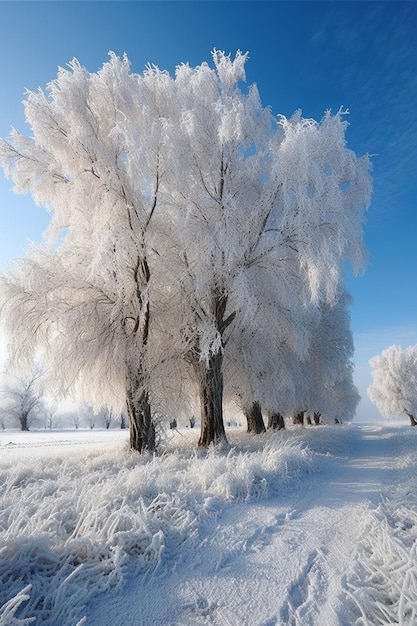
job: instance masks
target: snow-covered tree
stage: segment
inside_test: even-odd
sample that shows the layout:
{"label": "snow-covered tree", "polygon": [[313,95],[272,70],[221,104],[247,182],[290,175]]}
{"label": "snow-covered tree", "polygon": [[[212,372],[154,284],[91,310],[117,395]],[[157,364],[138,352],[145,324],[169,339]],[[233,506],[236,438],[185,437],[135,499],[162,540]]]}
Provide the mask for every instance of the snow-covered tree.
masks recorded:
{"label": "snow-covered tree", "polygon": [[299,377],[300,361],[306,353],[307,345],[303,345],[307,338],[307,332],[304,318],[307,310],[301,303],[291,310],[281,307],[275,295],[270,300],[260,299],[252,323],[248,323],[232,335],[225,351],[226,379],[225,392],[228,399],[233,399],[246,418],[249,432],[264,432],[265,426],[262,413],[266,413],[270,427],[274,422],[283,426],[283,421],[277,415],[287,415],[295,405],[295,385]]}
{"label": "snow-covered tree", "polygon": [[331,420],[331,416],[339,423],[352,421],[355,415],[358,404],[361,398],[353,381],[353,366],[352,362],[348,361],[335,379],[328,385],[326,390],[329,398],[329,403],[331,410],[325,417],[325,421]]}
{"label": "snow-covered tree", "polygon": [[125,402],[130,421],[131,447],[138,450],[153,449],[155,445],[155,430],[151,415],[150,393],[146,355],[151,323],[152,258],[156,257],[153,238],[161,183],[164,173],[164,121],[170,93],[165,89],[166,75],[151,67],[141,76],[131,73],[127,59],[112,56],[97,73],[89,73],[75,60],[50,83],[46,92],[29,93],[25,102],[26,119],[32,130],[32,136],[25,136],[14,130],[8,141],[1,141],[0,154],[6,173],[13,178],[17,193],[31,192],[35,201],[52,212],[48,246],[34,249],[3,281],[3,313],[13,346],[28,352],[42,348],[62,392],[73,390],[87,401],[113,406],[119,410]]}
{"label": "snow-covered tree", "polygon": [[392,345],[386,349],[379,355],[373,357],[369,362],[372,369],[373,384],[368,388],[368,396],[375,404],[384,417],[395,417],[406,414],[412,426],[417,425],[416,417],[417,413],[417,345],[403,349],[398,345]]}
{"label": "snow-covered tree", "polygon": [[50,430],[57,427],[60,420],[57,414],[58,410],[58,405],[53,403],[48,403],[47,405],[45,404],[43,408],[44,416],[44,420],[45,428],[48,428]]}
{"label": "snow-covered tree", "polygon": [[108,430],[112,424],[114,420],[115,416],[112,410],[106,407],[104,407],[99,411],[98,416],[105,428]]}
{"label": "snow-covered tree", "polygon": [[[368,159],[357,158],[345,145],[345,123],[341,112],[334,116],[328,112],[320,123],[304,119],[298,113],[291,119],[273,117],[269,110],[262,107],[255,87],[243,92],[239,84],[244,78],[245,55],[238,53],[234,60],[217,51],[213,53],[214,69],[205,64],[193,69],[186,65],[177,68],[176,81],[181,109],[181,133],[172,144],[178,146],[180,157],[170,169],[173,219],[178,252],[176,260],[182,262],[182,272],[175,264],[178,283],[184,294],[184,303],[180,308],[183,334],[189,344],[188,359],[198,385],[201,402],[201,446],[224,438],[222,411],[224,361],[227,357],[228,346],[240,336],[244,342],[248,335],[239,331],[252,323],[257,313],[259,299],[274,293],[275,322],[269,329],[269,338],[279,337],[280,309],[290,310],[292,318],[303,299],[298,296],[303,291],[304,301],[334,299],[340,276],[341,260],[349,257],[356,267],[365,261],[362,234],[363,215],[369,199]],[[294,269],[308,287],[302,290],[294,279]],[[243,342],[240,352],[246,350]]]}
{"label": "snow-covered tree", "polygon": [[[41,348],[63,391],[71,389],[87,400],[119,410],[124,399],[130,419],[131,446],[139,451],[156,447],[151,404],[164,404],[167,388],[177,398],[197,387],[201,408],[201,447],[225,439],[223,419],[224,367],[239,358],[250,367],[249,349],[257,344],[288,345],[281,314],[294,322],[290,351],[299,356],[303,351],[304,325],[296,322],[303,307],[317,301],[335,301],[342,259],[350,259],[356,268],[364,263],[362,224],[370,193],[369,162],[346,148],[344,113],[326,114],[321,122],[303,118],[299,112],[289,120],[262,106],[256,87],[241,88],[247,55],[238,52],[234,59],[214,50],[213,65],[178,66],[174,78],[152,66],[139,76],[130,72],[128,61],[112,55],[99,72],[90,74],[75,60],[43,91],[28,94],[24,109],[33,134],[29,138],[13,130],[9,140],[0,142],[0,158],[7,175],[14,179],[16,192],[30,191],[36,201],[52,212],[48,246],[35,248],[3,281],[3,316],[17,343],[33,352]],[[254,403],[268,399],[268,409],[277,410],[267,383],[257,384],[266,368],[259,357],[249,379]],[[275,312],[265,333],[260,313],[265,308]]]}
{"label": "snow-covered tree", "polygon": [[296,412],[308,412],[309,417],[314,421],[333,422],[336,417],[340,421],[351,421],[354,416],[357,404],[360,398],[353,383],[352,373],[353,369],[352,360],[354,352],[354,348],[348,309],[351,299],[341,283],[338,289],[335,303],[321,302],[314,315],[311,315],[308,330],[310,335],[307,356],[300,361],[296,400]]}
{"label": "snow-covered tree", "polygon": [[3,408],[4,412],[14,423],[19,425],[22,431],[28,431],[42,408],[41,373],[36,372],[26,376],[8,376],[9,380],[1,390],[3,399]]}

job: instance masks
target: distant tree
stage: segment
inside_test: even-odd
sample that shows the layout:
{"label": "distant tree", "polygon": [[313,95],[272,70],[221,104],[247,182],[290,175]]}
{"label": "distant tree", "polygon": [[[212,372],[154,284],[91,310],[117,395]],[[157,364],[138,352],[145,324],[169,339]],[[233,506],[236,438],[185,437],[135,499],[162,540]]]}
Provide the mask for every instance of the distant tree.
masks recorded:
{"label": "distant tree", "polygon": [[295,425],[302,425],[304,424],[305,416],[307,411],[305,410],[300,410],[302,411],[297,411],[293,413],[292,418],[292,423]]}
{"label": "distant tree", "polygon": [[[309,337],[309,343],[306,357],[300,361],[297,395],[297,405],[304,409],[306,421],[308,415],[313,418],[313,422],[333,422],[335,416],[344,421],[352,421],[360,398],[355,387],[352,374],[353,368],[352,361],[354,350],[348,307],[351,299],[344,287],[340,284],[333,303],[321,302],[315,312],[310,318],[308,327]],[[299,415],[298,422],[302,419]]]}
{"label": "distant tree", "polygon": [[369,361],[373,380],[372,384],[368,389],[368,396],[375,404],[384,417],[395,417],[405,414],[409,419],[412,426],[417,426],[417,345],[403,349],[398,345],[391,345],[379,355],[375,356]]}
{"label": "distant tree", "polygon": [[28,431],[35,418],[37,417],[42,407],[42,398],[40,386],[40,380],[42,375],[38,372],[28,376],[10,377],[10,381],[2,388],[2,394],[5,400],[4,411],[15,422],[19,424],[22,431]]}
{"label": "distant tree", "polygon": [[282,414],[278,412],[273,411],[269,411],[268,414],[268,421],[267,428],[269,429],[278,430],[285,429],[285,420]]}
{"label": "distant tree", "polygon": [[57,418],[57,414],[58,406],[55,404],[48,404],[48,405],[44,407],[44,412],[45,428],[52,430],[55,425],[56,428]]}
{"label": "distant tree", "polygon": [[361,398],[355,385],[353,379],[353,374],[354,368],[353,363],[348,361],[342,371],[339,372],[338,377],[329,384],[326,389],[328,393],[329,399],[328,404],[331,408],[323,421],[326,423],[331,423],[331,415],[335,416],[339,423],[352,421],[355,415],[358,404]]}
{"label": "distant tree", "polygon": [[80,422],[82,423],[92,431],[96,426],[97,419],[98,415],[91,404],[85,402],[79,407],[79,411],[81,416]]}
{"label": "distant tree", "polygon": [[313,421],[314,425],[319,425],[322,423],[321,420],[321,414],[319,411],[315,411],[313,414]]}
{"label": "distant tree", "polygon": [[99,416],[103,421],[104,425],[107,430],[111,428],[110,427],[114,419],[114,414],[112,409],[107,407],[103,407],[99,412]]}
{"label": "distant tree", "polygon": [[308,302],[302,298],[294,283],[298,279],[293,273],[293,284],[280,289],[258,290],[256,311],[252,319],[247,321],[244,326],[232,334],[225,350],[226,386],[225,392],[228,399],[233,399],[246,418],[249,432],[258,433],[264,432],[265,428],[262,414],[286,414],[294,407],[294,384],[297,374],[298,362],[305,355],[306,345],[306,322],[304,314],[308,307]]}
{"label": "distant tree", "polygon": [[247,420],[247,428],[248,432],[252,432],[258,434],[265,432],[265,424],[263,419],[261,406],[258,401],[254,401],[250,406],[244,407],[243,412]]}

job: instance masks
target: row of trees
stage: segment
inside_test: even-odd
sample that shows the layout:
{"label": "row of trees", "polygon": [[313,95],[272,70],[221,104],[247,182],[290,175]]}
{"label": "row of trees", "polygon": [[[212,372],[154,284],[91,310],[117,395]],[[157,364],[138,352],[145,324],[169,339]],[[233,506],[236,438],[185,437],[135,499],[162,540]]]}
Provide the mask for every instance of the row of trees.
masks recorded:
{"label": "row of trees", "polygon": [[131,72],[128,59],[114,56],[96,73],[90,73],[74,59],[44,91],[28,93],[25,103],[26,120],[33,132],[29,137],[15,130],[0,145],[0,161],[18,193],[28,192],[52,214],[47,243],[33,247],[2,279],[2,318],[10,343],[11,362],[23,364],[41,353],[51,391],[108,406],[119,412],[126,407],[129,416],[131,448],[153,450],[156,444],[155,424],[159,415],[174,415],[199,397],[201,420],[200,447],[226,439],[223,418],[224,399],[236,402],[248,418],[249,430],[262,431],[261,409],[272,424],[280,423],[281,415],[311,413],[350,418],[359,400],[352,381],[352,344],[347,307],[349,299],[342,282],[342,263],[349,258],[356,270],[364,265],[363,221],[370,194],[369,161],[346,148],[344,113],[326,113],[321,122],[303,118],[299,111],[290,120],[262,106],[256,86],[244,87],[246,55],[238,52],[234,58],[214,50],[212,67],[180,65],[173,76],[151,65],[140,75]]}
{"label": "row of trees", "polygon": [[126,414],[117,415],[107,407],[103,407],[98,411],[87,405],[78,406],[65,410],[57,404],[51,402],[46,399],[42,373],[37,372],[27,375],[18,377],[14,376],[4,378],[3,384],[0,388],[0,428],[5,429],[9,427],[18,427],[23,431],[27,431],[33,426],[51,430],[57,428],[93,428],[98,427],[109,429],[115,427],[126,428]]}
{"label": "row of trees", "polygon": [[411,426],[417,426],[417,345],[403,349],[398,345],[392,345],[370,360],[370,365],[372,369],[372,384],[368,389],[368,396],[375,404],[382,415],[386,417],[396,417],[400,415],[405,415],[409,418]]}

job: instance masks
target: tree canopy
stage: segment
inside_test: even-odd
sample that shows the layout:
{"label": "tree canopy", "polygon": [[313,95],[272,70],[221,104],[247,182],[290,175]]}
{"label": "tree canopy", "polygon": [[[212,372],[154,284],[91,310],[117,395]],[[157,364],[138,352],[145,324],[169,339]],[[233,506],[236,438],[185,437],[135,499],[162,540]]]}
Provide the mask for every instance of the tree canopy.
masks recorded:
{"label": "tree canopy", "polygon": [[416,419],[417,411],[417,345],[403,349],[398,345],[392,345],[370,360],[373,381],[368,390],[368,396],[375,404],[384,417],[397,417],[401,415],[407,415],[410,420],[411,425],[417,425]]}

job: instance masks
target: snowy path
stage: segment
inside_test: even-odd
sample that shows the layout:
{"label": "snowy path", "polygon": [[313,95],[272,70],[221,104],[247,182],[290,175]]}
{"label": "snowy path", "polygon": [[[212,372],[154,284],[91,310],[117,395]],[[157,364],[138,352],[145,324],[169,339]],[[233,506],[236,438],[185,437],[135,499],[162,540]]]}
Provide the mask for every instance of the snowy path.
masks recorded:
{"label": "snowy path", "polygon": [[198,527],[198,536],[183,549],[165,559],[166,565],[145,578],[138,576],[129,581],[120,593],[108,593],[89,606],[86,623],[90,626],[147,625],[196,626],[201,623],[234,626],[352,626],[357,616],[352,614],[352,603],[346,594],[347,583],[352,577],[359,558],[359,548],[382,496],[387,497],[387,487],[393,493],[401,478],[401,445],[405,440],[403,429],[356,426],[343,446],[326,456],[329,447],[317,435],[309,443],[315,452],[323,453],[318,471],[303,475],[301,480],[293,482],[284,493],[274,493],[265,498],[229,503]]}

